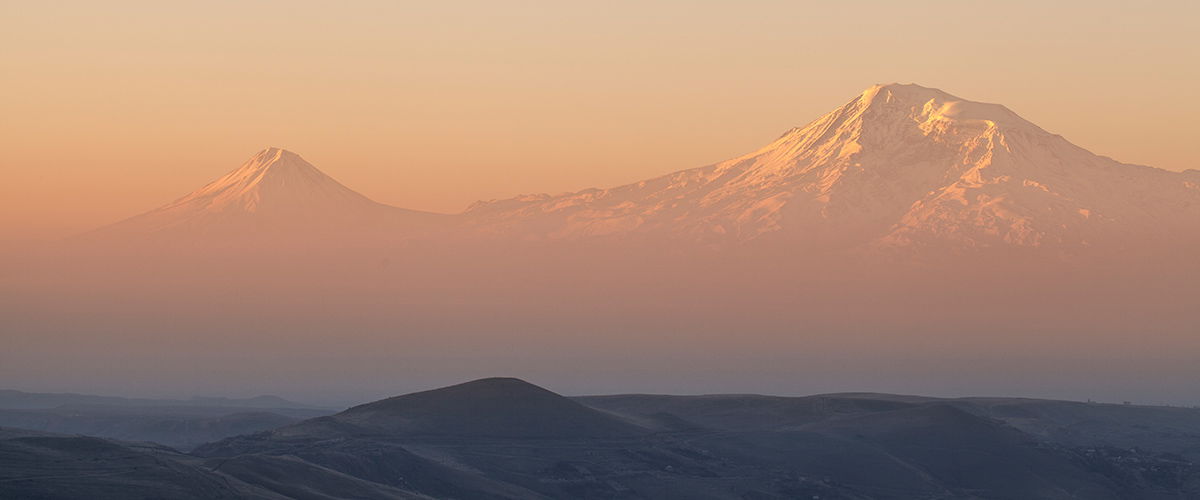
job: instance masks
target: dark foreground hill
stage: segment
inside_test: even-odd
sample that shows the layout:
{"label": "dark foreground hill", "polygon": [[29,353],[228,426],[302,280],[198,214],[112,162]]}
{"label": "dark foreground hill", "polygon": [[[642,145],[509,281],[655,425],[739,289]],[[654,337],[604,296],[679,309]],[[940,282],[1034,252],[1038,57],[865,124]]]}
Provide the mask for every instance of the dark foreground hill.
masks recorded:
{"label": "dark foreground hill", "polygon": [[357,433],[376,433],[390,435],[407,435],[521,439],[629,437],[644,434],[645,430],[612,415],[598,411],[542,388],[515,378],[488,378],[439,389],[399,396],[357,406],[325,419],[315,419],[280,430],[279,434],[298,435],[329,428],[350,429]]}
{"label": "dark foreground hill", "polygon": [[[188,455],[157,447],[79,437],[11,434],[0,440],[0,491],[16,498],[292,498],[328,499],[445,498],[470,499],[533,498],[852,499],[1200,499],[1200,410],[997,398],[942,399],[874,394],[837,394],[803,397],[740,395],[688,396],[628,395],[567,398],[517,379],[497,378],[386,399],[265,432],[229,438],[199,447]],[[111,496],[121,481],[136,482],[129,496]]]}
{"label": "dark foreground hill", "polygon": [[4,428],[0,428],[0,499],[92,499],[96,500],[142,498],[203,499],[236,498],[281,498],[251,485],[245,485],[200,465],[193,459],[161,446],[120,442],[90,437],[59,435]]}

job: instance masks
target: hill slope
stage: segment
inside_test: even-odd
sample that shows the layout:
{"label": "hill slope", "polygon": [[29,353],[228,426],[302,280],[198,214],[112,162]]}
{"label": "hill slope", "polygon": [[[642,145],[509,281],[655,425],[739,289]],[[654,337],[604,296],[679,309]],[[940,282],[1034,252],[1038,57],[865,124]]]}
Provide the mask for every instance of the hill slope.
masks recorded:
{"label": "hill slope", "polygon": [[617,437],[643,434],[644,430],[609,414],[598,411],[542,388],[516,378],[487,378],[444,388],[394,397],[354,407],[332,416],[281,429],[277,433],[285,435],[301,434],[314,427],[329,428],[331,424],[372,432],[411,435],[434,435],[517,438],[591,437]]}
{"label": "hill slope", "polygon": [[[864,394],[781,397],[737,395],[685,396],[632,395],[576,398],[567,406],[562,397],[517,379],[488,379],[386,399],[277,431],[227,439],[196,450],[216,470],[278,493],[327,490],[344,483],[366,498],[414,493],[441,498],[690,498],[714,499],[775,498],[873,499],[952,498],[1055,499],[1088,498],[1182,498],[1200,491],[1200,466],[1163,450],[1164,440],[1146,440],[1146,449],[1083,448],[1022,430],[1036,427],[1026,420],[1020,429],[988,414],[1011,411],[976,399],[943,399]],[[1174,433],[1182,421],[1200,422],[1200,413],[1189,411],[1176,416],[1166,428],[1156,419],[1145,420],[1159,432]],[[1110,413],[1112,404],[1074,408],[1076,415]],[[1049,428],[1071,423],[1057,417],[1038,421]],[[580,402],[598,410],[581,412]],[[1060,406],[1074,403],[1040,402]]]}

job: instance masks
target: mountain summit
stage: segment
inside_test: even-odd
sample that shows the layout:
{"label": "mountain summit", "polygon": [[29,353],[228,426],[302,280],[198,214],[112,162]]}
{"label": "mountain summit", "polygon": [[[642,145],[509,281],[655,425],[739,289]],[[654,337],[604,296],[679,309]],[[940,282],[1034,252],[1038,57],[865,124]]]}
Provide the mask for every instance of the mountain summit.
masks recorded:
{"label": "mountain summit", "polygon": [[270,147],[257,153],[239,167],[205,186],[165,206],[118,223],[100,231],[106,233],[149,235],[179,234],[208,236],[304,230],[319,228],[369,227],[382,222],[391,222],[399,218],[430,215],[380,204],[348,188],[324,173],[295,153],[280,148]]}
{"label": "mountain summit", "polygon": [[646,430],[610,414],[595,410],[558,394],[516,378],[486,378],[438,389],[398,396],[353,407],[333,416],[315,419],[279,430],[280,435],[296,435],[308,432],[326,432],[331,429],[406,435],[436,435],[482,437],[611,437],[642,435]]}
{"label": "mountain summit", "polygon": [[239,168],[165,208],[166,209],[189,208],[211,212],[238,211],[252,213],[267,213],[303,210],[348,209],[366,209],[377,208],[378,204],[337,182],[293,152],[272,147],[263,150],[253,156]]}
{"label": "mountain summit", "polygon": [[609,189],[584,191],[557,196],[533,196],[475,204],[467,215],[483,228],[528,233],[551,239],[587,236],[667,236],[717,244],[782,241],[790,248],[854,249],[859,248],[931,247],[959,249],[1004,246],[1049,247],[1070,251],[1122,233],[1195,227],[1200,217],[1200,189],[1193,175],[1125,164],[1093,154],[1033,124],[1002,105],[969,101],[935,89],[909,83],[871,86],[850,101],[805,126],[793,129],[759,150],[726,161]]}

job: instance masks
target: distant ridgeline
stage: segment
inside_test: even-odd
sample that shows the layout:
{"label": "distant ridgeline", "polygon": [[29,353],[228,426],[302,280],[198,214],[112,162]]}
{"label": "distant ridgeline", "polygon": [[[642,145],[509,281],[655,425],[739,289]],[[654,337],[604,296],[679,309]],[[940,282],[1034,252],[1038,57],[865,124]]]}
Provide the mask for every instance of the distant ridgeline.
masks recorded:
{"label": "distant ridgeline", "polygon": [[493,378],[368,403],[337,413],[210,443],[186,454],[158,445],[0,428],[0,493],[6,498],[360,498],[364,499],[691,498],[732,499],[759,498],[883,499],[944,498],[1063,499],[1196,498],[1200,491],[1200,410],[1008,398],[935,398],[858,393],[795,397],[747,395],[680,396],[624,395],[567,398],[517,379]]}
{"label": "distant ridgeline", "polygon": [[476,250],[481,246],[555,243],[560,251],[600,246],[617,251],[648,250],[678,255],[749,250],[779,254],[846,254],[897,261],[936,261],[950,256],[1031,255],[1070,260],[1105,253],[1155,255],[1195,247],[1200,234],[1200,171],[1175,172],[1122,163],[1089,152],[1029,122],[1003,106],[967,101],[938,90],[914,85],[875,85],[845,104],[805,126],[794,128],[759,150],[726,161],[621,186],[555,195],[531,195],[477,202],[460,214],[444,215],[397,208],[375,202],[332,179],[294,153],[273,147],[259,152],[238,169],[171,204],[89,233],[78,240],[125,248],[155,242],[176,249],[233,247],[243,250],[281,245],[400,249],[444,245]]}

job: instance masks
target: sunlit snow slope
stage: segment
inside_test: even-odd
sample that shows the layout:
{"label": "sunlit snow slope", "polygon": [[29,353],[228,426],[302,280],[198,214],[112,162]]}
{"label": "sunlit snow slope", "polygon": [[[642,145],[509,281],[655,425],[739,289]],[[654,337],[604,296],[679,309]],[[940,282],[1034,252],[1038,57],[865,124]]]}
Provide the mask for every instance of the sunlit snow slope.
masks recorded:
{"label": "sunlit snow slope", "polygon": [[1128,234],[1168,235],[1182,228],[1196,229],[1200,220],[1200,171],[1180,173],[1122,163],[1093,154],[1029,122],[1003,106],[967,101],[938,90],[914,85],[874,85],[849,102],[804,127],[793,129],[758,151],[723,162],[610,189],[594,189],[557,196],[530,196],[475,204],[467,213],[478,226],[488,231],[524,233],[526,238],[567,238],[598,235],[667,235],[717,244],[780,239],[796,245],[835,248],[953,247],[957,249],[1009,245],[1033,247],[1080,248]]}

